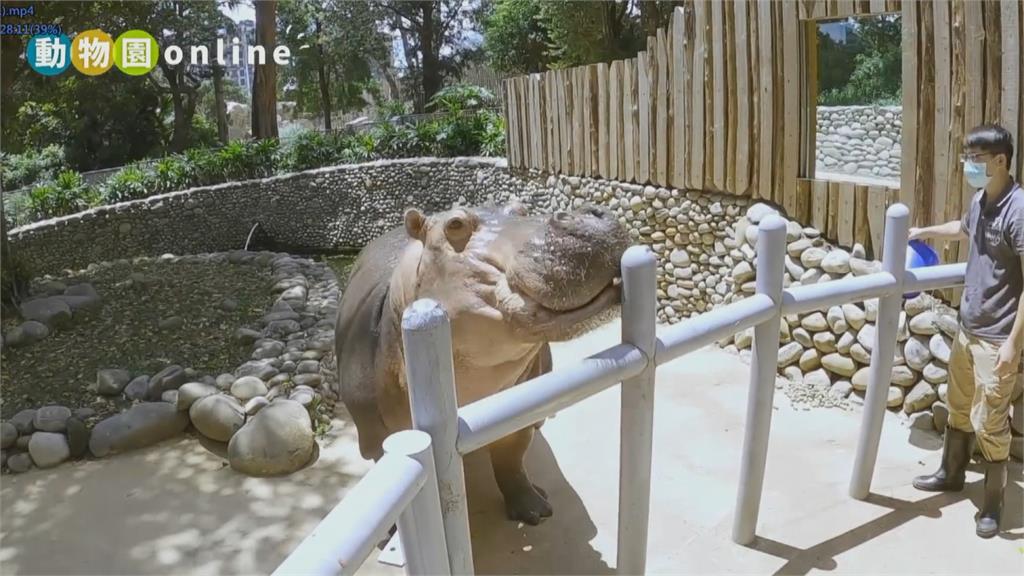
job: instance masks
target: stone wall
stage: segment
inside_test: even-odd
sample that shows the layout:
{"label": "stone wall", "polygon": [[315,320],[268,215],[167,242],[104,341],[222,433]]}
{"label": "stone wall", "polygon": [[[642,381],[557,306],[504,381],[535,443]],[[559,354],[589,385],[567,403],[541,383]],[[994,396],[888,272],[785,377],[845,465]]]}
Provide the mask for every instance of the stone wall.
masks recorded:
{"label": "stone wall", "polygon": [[827,173],[891,180],[898,184],[901,166],[901,148],[902,106],[835,106],[837,107],[817,107],[816,160],[816,171],[819,177]]}
{"label": "stone wall", "polygon": [[475,203],[494,193],[511,193],[523,185],[505,169],[505,160],[484,158],[435,159],[429,158],[376,162],[319,169],[258,180],[243,181],[182,191],[95,209],[65,217],[33,223],[10,231],[12,244],[19,256],[39,274],[84,267],[91,263],[125,257],[214,252],[244,248],[251,236],[258,247],[307,253],[360,247],[377,235],[400,222],[403,208],[412,204],[429,211],[449,208],[454,202]]}

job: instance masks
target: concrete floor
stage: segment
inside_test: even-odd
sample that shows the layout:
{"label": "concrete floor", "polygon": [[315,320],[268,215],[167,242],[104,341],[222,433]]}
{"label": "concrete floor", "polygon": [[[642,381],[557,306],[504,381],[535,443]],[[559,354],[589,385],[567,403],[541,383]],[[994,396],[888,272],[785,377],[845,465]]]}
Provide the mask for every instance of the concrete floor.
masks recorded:
{"label": "concrete floor", "polygon": [[[652,574],[1020,574],[1024,568],[1021,465],[1011,466],[1002,535],[987,541],[974,536],[974,515],[980,503],[980,474],[972,468],[964,493],[934,495],[911,488],[911,477],[934,470],[942,443],[936,435],[905,429],[891,413],[886,419],[872,494],[866,502],[853,500],[846,495],[860,421],[860,412],[794,410],[778,390],[757,540],[751,547],[736,546],[730,539],[746,404],[748,366],[732,355],[709,347],[659,369],[648,571]],[[242,477],[223,465],[223,461],[189,437],[124,456],[4,477],[0,495],[0,574],[269,574],[370,467],[357,456],[353,427],[340,420],[317,464],[286,478],[270,480]],[[617,507],[619,393],[615,387],[562,412],[544,425],[527,459],[533,481],[547,490],[556,515],[535,528],[506,521],[486,454],[474,453],[466,461],[476,568],[479,574],[612,574],[615,567]],[[573,342],[554,346],[556,370],[619,341],[617,321]],[[372,556],[359,574],[399,574],[402,570],[380,564]]]}

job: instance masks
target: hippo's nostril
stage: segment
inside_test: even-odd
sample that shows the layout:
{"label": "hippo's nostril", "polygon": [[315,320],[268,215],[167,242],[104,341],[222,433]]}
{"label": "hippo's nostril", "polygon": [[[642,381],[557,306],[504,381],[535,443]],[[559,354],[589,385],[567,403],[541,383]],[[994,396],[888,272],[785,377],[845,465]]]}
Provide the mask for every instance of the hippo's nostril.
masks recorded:
{"label": "hippo's nostril", "polygon": [[600,219],[604,218],[608,213],[600,207],[596,206],[589,206],[584,212]]}

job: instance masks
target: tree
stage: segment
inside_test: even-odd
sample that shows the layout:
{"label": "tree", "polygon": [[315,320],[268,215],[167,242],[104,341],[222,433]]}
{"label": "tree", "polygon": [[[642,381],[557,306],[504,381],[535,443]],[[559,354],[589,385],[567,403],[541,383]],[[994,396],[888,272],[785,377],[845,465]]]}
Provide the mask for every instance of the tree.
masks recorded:
{"label": "tree", "polygon": [[901,73],[901,21],[899,15],[884,15],[856,19],[845,44],[837,44],[819,32],[820,51],[821,57],[819,67],[819,103],[826,105],[852,105],[897,104],[900,99],[902,78]]}
{"label": "tree", "polygon": [[548,46],[551,41],[546,27],[541,18],[541,0],[505,0],[497,3],[492,12],[484,21],[484,50],[491,67],[500,72],[508,74],[520,74],[541,72],[547,70],[552,62],[548,54]]}
{"label": "tree", "polygon": [[484,5],[460,0],[374,0],[386,13],[385,22],[393,29],[398,31],[407,70],[407,77],[412,80],[413,101],[416,111],[422,112],[430,100],[442,86],[446,77],[457,77],[462,66],[477,53],[478,49],[468,41],[468,32],[478,26]]}
{"label": "tree", "polygon": [[[213,46],[220,30],[226,26],[226,18],[220,11],[216,0],[163,0],[156,4],[150,18],[152,30],[162,30],[160,46],[176,45],[187,51],[192,46]],[[211,75],[209,63],[199,66],[191,66],[189,55],[185,54],[180,63],[172,64],[162,56],[157,62],[162,74],[148,76],[151,80],[158,83],[171,97],[173,108],[173,130],[170,149],[175,152],[181,152],[189,147],[194,116],[199,99],[199,89],[205,79]]]}
{"label": "tree", "polygon": [[277,70],[272,54],[276,44],[276,0],[254,0],[255,10],[256,45],[263,47],[266,58],[262,64],[258,63],[254,64],[255,72],[252,93],[252,134],[255,139],[278,138],[277,113]]}
{"label": "tree", "polygon": [[334,111],[361,107],[366,104],[362,97],[363,90],[373,82],[373,73],[377,63],[388,59],[388,38],[379,28],[376,6],[368,2],[356,0],[283,0],[279,6],[279,27],[285,44],[296,48],[291,65],[281,71],[299,110],[316,111],[323,117],[325,129],[331,130],[331,116]]}

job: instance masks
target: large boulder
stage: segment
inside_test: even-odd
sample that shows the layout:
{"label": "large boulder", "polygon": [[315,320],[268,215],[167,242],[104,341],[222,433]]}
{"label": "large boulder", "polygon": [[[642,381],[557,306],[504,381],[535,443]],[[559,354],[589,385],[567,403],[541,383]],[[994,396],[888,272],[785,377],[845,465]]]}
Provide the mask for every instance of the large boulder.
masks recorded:
{"label": "large boulder", "polygon": [[938,399],[938,395],[932,385],[924,381],[920,381],[914,386],[906,396],[904,403],[904,411],[908,414],[910,414],[924,410],[930,407]]}
{"label": "large boulder", "polygon": [[73,415],[69,408],[62,406],[52,405],[42,407],[37,410],[34,417],[33,425],[36,430],[47,432],[63,432],[66,428],[66,421]]}
{"label": "large boulder", "polygon": [[25,302],[20,306],[19,311],[22,317],[26,320],[34,320],[42,323],[50,327],[57,327],[68,324],[71,320],[72,316],[71,310],[67,303],[59,297],[47,297],[30,300]]}
{"label": "large boulder", "polygon": [[93,429],[89,443],[91,453],[98,457],[148,446],[173,437],[184,432],[189,422],[188,415],[178,411],[174,405],[162,402],[146,402],[134,406],[128,410],[98,423]]}
{"label": "large boulder", "polygon": [[29,345],[45,338],[50,334],[50,328],[44,323],[34,320],[29,320],[7,331],[5,343],[12,347],[20,347]]}
{"label": "large boulder", "polygon": [[214,394],[196,400],[189,409],[189,415],[195,428],[205,436],[215,441],[226,442],[245,424],[245,411],[242,405],[232,396],[221,394]]}
{"label": "large boulder", "polygon": [[188,375],[183,367],[176,365],[170,365],[151,377],[148,382],[147,386],[146,399],[153,401],[160,400],[164,392],[171,390],[175,390],[188,381]]}
{"label": "large boulder", "polygon": [[55,466],[67,460],[70,456],[70,448],[67,439],[63,434],[52,432],[35,432],[29,441],[28,450],[35,465],[41,468],[47,468]]}
{"label": "large boulder", "polygon": [[291,473],[305,466],[317,453],[311,420],[307,411],[300,403],[291,400],[277,399],[259,411],[232,437],[228,447],[229,463],[234,470],[253,476],[273,476]]}
{"label": "large boulder", "polygon": [[208,396],[219,393],[217,387],[203,382],[190,382],[181,386],[177,391],[178,392],[176,402],[178,411],[185,411],[189,410],[193,403],[202,398]]}

